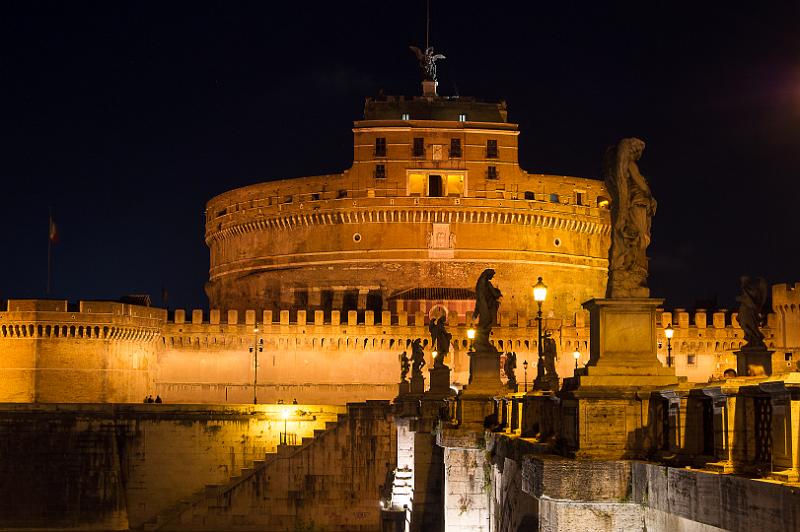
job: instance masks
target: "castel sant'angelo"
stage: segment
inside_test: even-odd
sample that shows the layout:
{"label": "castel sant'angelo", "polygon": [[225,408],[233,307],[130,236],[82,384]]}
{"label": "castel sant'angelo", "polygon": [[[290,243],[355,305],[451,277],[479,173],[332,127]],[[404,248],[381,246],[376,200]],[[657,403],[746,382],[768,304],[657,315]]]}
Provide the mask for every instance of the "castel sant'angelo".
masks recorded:
{"label": "castel sant'angelo", "polygon": [[[518,126],[509,120],[506,104],[437,95],[436,81],[425,81],[422,96],[382,96],[366,100],[363,118],[353,123],[353,166],[342,173],[271,181],[228,191],[207,202],[205,237],[210,253],[209,279],[205,287],[211,310],[173,311],[125,303],[98,301],[10,300],[0,319],[0,402],[138,402],[147,394],[159,394],[168,402],[232,403],[289,401],[333,403],[395,397],[399,378],[398,356],[415,338],[427,338],[430,319],[445,315],[452,337],[449,362],[454,386],[466,384],[475,281],[485,268],[496,269],[495,285],[504,293],[492,342],[502,352],[516,352],[519,363],[529,361],[528,377],[536,374],[537,336],[532,286],[540,276],[550,289],[543,307],[545,329],[557,340],[557,370],[563,378],[589,358],[589,331],[581,302],[605,295],[610,237],[609,198],[600,179],[531,173],[518,166]],[[674,314],[661,313],[661,326],[675,324],[672,354],[678,374],[701,383],[735,365],[732,353],[744,340],[733,313],[699,309],[691,314],[677,308]],[[789,365],[798,345],[798,294],[791,286],[773,286],[773,309],[766,337]],[[666,359],[666,344],[659,337],[659,357]]]}

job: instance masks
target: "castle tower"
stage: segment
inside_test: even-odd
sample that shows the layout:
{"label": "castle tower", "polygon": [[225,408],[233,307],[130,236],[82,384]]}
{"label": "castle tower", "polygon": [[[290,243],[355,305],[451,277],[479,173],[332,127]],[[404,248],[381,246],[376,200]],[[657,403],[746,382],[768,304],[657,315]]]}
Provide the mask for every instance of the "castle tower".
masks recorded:
{"label": "castle tower", "polygon": [[223,193],[207,202],[205,236],[211,260],[207,292],[212,308],[239,309],[307,308],[317,310],[403,310],[430,314],[439,308],[462,315],[472,310],[473,282],[486,267],[497,269],[496,281],[505,294],[501,312],[532,314],[531,286],[539,275],[554,289],[544,312],[570,318],[583,301],[604,294],[607,266],[609,214],[601,180],[528,173],[518,165],[518,125],[508,121],[506,102],[482,102],[473,98],[437,96],[434,85],[422,97],[384,96],[366,99],[363,118],[354,123],[353,166],[342,173],[260,183]]}

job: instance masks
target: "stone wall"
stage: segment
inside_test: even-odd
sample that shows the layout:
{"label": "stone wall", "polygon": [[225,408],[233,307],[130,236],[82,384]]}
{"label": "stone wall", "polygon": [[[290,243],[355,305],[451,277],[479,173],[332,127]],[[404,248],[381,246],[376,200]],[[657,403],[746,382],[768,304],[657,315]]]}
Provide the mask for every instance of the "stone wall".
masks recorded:
{"label": "stone wall", "polygon": [[162,513],[211,484],[225,483],[268,453],[275,453],[283,427],[297,441],[311,437],[344,414],[346,408],[314,405],[204,406],[182,405],[0,405],[0,502],[0,529],[19,528],[119,530],[140,527],[155,520]]}
{"label": "stone wall", "polygon": [[678,530],[697,532],[711,532],[725,530],[740,532],[755,530],[768,531],[800,530],[800,488],[785,484],[690,469],[674,468],[646,462],[614,461],[583,461],[533,454],[533,448],[523,440],[494,435],[491,460],[492,531],[509,532],[518,530],[563,531],[579,530],[668,532]]}

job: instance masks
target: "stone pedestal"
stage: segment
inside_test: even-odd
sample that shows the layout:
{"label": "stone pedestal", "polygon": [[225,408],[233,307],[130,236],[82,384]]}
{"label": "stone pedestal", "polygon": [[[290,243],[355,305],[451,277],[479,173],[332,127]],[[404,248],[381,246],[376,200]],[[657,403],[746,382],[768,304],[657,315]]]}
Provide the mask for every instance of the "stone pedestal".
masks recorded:
{"label": "stone pedestal", "polygon": [[449,367],[443,365],[443,366],[430,368],[430,388],[427,394],[445,397],[446,396],[455,395],[455,393],[450,387],[450,375],[451,371]]}
{"label": "stone pedestal", "polygon": [[398,395],[401,396],[410,393],[411,387],[410,389],[410,384],[408,381],[402,380],[398,385]]}
{"label": "stone pedestal", "polygon": [[678,384],[674,368],[663,367],[657,357],[656,310],[664,300],[645,298],[624,299],[593,299],[582,305],[590,312],[591,342],[590,359],[586,367],[576,371],[575,377],[565,380],[562,411],[562,438],[578,457],[612,459],[638,458],[645,456],[653,444],[648,438],[649,398],[652,391]]}
{"label": "stone pedestal", "polygon": [[470,360],[470,374],[469,383],[465,388],[463,396],[477,396],[492,397],[505,394],[507,390],[503,385],[500,378],[499,362],[500,358],[500,353],[490,345],[486,346],[476,346],[474,350],[468,353]]}
{"label": "stone pedestal", "polygon": [[415,375],[411,377],[410,386],[410,394],[423,394],[425,390],[425,382],[424,384],[425,378],[421,375]]}
{"label": "stone pedestal", "polygon": [[745,346],[740,350],[734,352],[737,360],[737,373],[739,377],[754,376],[768,376],[772,375],[772,351],[768,351],[765,346],[759,346],[753,347],[749,346]]}

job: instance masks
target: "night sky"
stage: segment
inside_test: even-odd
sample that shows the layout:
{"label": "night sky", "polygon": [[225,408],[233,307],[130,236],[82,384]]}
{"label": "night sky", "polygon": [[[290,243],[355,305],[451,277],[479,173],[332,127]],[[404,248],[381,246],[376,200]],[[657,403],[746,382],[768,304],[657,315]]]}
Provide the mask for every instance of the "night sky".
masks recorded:
{"label": "night sky", "polygon": [[[383,90],[388,94],[419,94],[419,74],[409,44],[425,44],[425,1],[397,2],[7,2],[0,3],[0,192],[4,225],[0,235],[0,299],[43,297],[46,283],[48,212],[51,208],[61,236],[54,250],[53,297],[68,299],[115,299],[125,294],[149,293],[159,305],[163,286],[169,291],[169,307],[204,307],[209,255],[203,241],[205,201],[224,191],[260,181],[343,171],[352,161],[352,121],[361,118],[364,98]],[[439,64],[440,93],[508,101],[510,121],[520,123],[520,164],[528,171],[598,178],[604,147],[625,136],[638,136],[648,143],[640,165],[659,204],[653,223],[650,282],[653,297],[667,297],[666,307],[691,307],[698,298],[732,308],[740,273],[762,275],[771,283],[800,281],[800,255],[796,205],[800,194],[800,2],[741,3],[681,2],[473,2],[432,0],[432,43],[448,58]]]}

